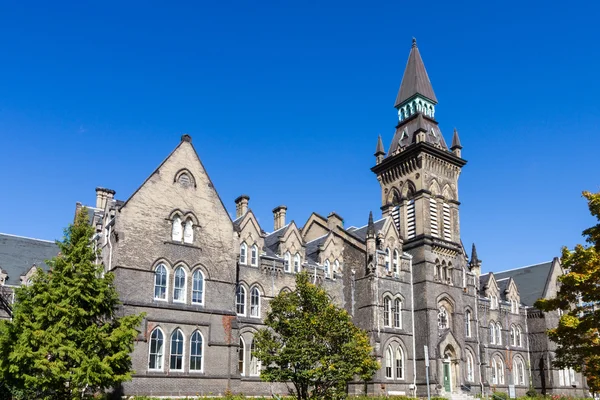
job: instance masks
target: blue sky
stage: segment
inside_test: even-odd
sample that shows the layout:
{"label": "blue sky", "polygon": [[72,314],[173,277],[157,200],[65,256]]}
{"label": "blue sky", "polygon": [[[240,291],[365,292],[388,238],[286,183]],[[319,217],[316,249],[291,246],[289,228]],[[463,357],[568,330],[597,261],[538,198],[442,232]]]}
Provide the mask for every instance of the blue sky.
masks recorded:
{"label": "blue sky", "polygon": [[581,190],[599,191],[598,164],[600,105],[598,3],[578,2],[576,8],[560,2],[351,2],[169,2],[3,2],[0,6],[0,77],[0,232],[49,239],[61,238],[63,228],[72,220],[76,201],[94,204],[96,186],[112,187],[125,200],[178,143],[181,134],[188,133],[230,213],[235,211],[233,200],[242,193],[250,194],[250,204],[266,231],[272,230],[272,207],[286,203],[289,217],[302,226],[312,211],[326,215],[333,210],[344,217],[346,226],[365,224],[370,210],[380,215],[380,189],[371,168],[378,133],[388,148],[396,122],[394,102],[414,35],[417,41],[439,102],[435,115],[448,142],[455,126],[459,131],[467,164],[459,181],[462,237],[468,250],[475,241],[485,270],[496,271],[544,261],[558,255],[561,247],[581,242],[581,231],[594,223],[581,196]]}

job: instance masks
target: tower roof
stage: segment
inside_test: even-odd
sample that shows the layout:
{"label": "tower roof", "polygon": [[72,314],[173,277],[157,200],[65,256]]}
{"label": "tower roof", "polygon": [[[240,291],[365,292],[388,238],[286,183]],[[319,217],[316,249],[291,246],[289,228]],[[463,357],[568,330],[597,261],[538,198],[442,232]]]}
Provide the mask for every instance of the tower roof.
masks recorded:
{"label": "tower roof", "polygon": [[437,99],[433,90],[417,45],[415,37],[413,38],[413,42],[398,94],[395,103],[395,108],[418,93],[435,103],[437,103]]}
{"label": "tower roof", "polygon": [[474,242],[473,244],[472,247],[471,259],[471,263],[477,263],[481,261],[478,258],[476,247]]}
{"label": "tower roof", "polygon": [[384,147],[382,141],[381,135],[379,135],[375,154],[376,156],[382,154],[380,155],[385,155],[385,152]]}
{"label": "tower roof", "polygon": [[462,149],[462,148],[458,134],[458,132],[455,128],[454,130],[451,149],[453,149],[457,148]]}

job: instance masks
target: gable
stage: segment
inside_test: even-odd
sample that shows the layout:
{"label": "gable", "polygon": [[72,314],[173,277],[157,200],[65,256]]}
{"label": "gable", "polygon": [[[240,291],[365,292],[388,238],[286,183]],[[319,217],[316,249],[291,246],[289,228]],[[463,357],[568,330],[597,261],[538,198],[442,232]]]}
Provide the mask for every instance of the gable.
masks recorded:
{"label": "gable", "polygon": [[327,220],[323,217],[313,212],[310,216],[302,229],[302,237],[305,242],[309,242],[314,240],[324,235],[326,235],[329,230],[327,224]]}

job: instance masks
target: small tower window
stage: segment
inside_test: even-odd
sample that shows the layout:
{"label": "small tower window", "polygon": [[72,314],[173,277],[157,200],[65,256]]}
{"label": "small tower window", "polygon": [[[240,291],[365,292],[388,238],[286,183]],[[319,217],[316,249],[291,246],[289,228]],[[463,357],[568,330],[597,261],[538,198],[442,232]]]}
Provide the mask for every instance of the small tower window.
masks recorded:
{"label": "small tower window", "polygon": [[258,249],[257,245],[253,245],[251,249],[251,265],[253,266],[257,266],[258,264]]}
{"label": "small tower window", "polygon": [[390,271],[390,249],[388,248],[386,248],[385,253],[385,269],[388,274]]}
{"label": "small tower window", "polygon": [[394,249],[393,253],[393,257],[392,261],[393,265],[393,272],[394,274],[398,274],[399,272],[399,267],[398,269],[399,261],[399,253],[397,249]]}
{"label": "small tower window", "polygon": [[288,252],[286,252],[284,256],[284,271],[286,272],[290,272],[290,270],[291,254]]}
{"label": "small tower window", "polygon": [[413,239],[416,235],[416,231],[415,208],[415,204],[413,199],[409,200],[406,207],[407,221],[407,238],[409,239]]}

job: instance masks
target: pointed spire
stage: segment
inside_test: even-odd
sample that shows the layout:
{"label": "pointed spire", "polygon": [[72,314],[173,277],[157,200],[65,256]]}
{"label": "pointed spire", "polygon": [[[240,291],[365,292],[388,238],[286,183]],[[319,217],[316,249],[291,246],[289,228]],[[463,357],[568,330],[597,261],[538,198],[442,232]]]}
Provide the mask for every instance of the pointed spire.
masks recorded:
{"label": "pointed spire", "polygon": [[472,265],[473,264],[480,262],[480,260],[478,258],[477,252],[476,248],[475,243],[473,243],[472,248],[471,260],[470,260]]}
{"label": "pointed spire", "polygon": [[376,235],[375,234],[375,230],[374,226],[372,210],[371,212],[370,210],[368,223],[367,230],[367,237]]}
{"label": "pointed spire", "polygon": [[379,135],[375,154],[374,155],[376,156],[381,155],[385,155],[384,147],[382,141],[381,135]]}
{"label": "pointed spire", "polygon": [[407,100],[417,94],[419,94],[430,100],[435,104],[437,103],[437,99],[433,90],[417,45],[415,37],[413,39],[412,46],[402,80],[395,104],[395,107],[397,107]]}
{"label": "pointed spire", "polygon": [[457,129],[455,128],[454,130],[452,143],[451,150],[458,149],[462,149]]}

